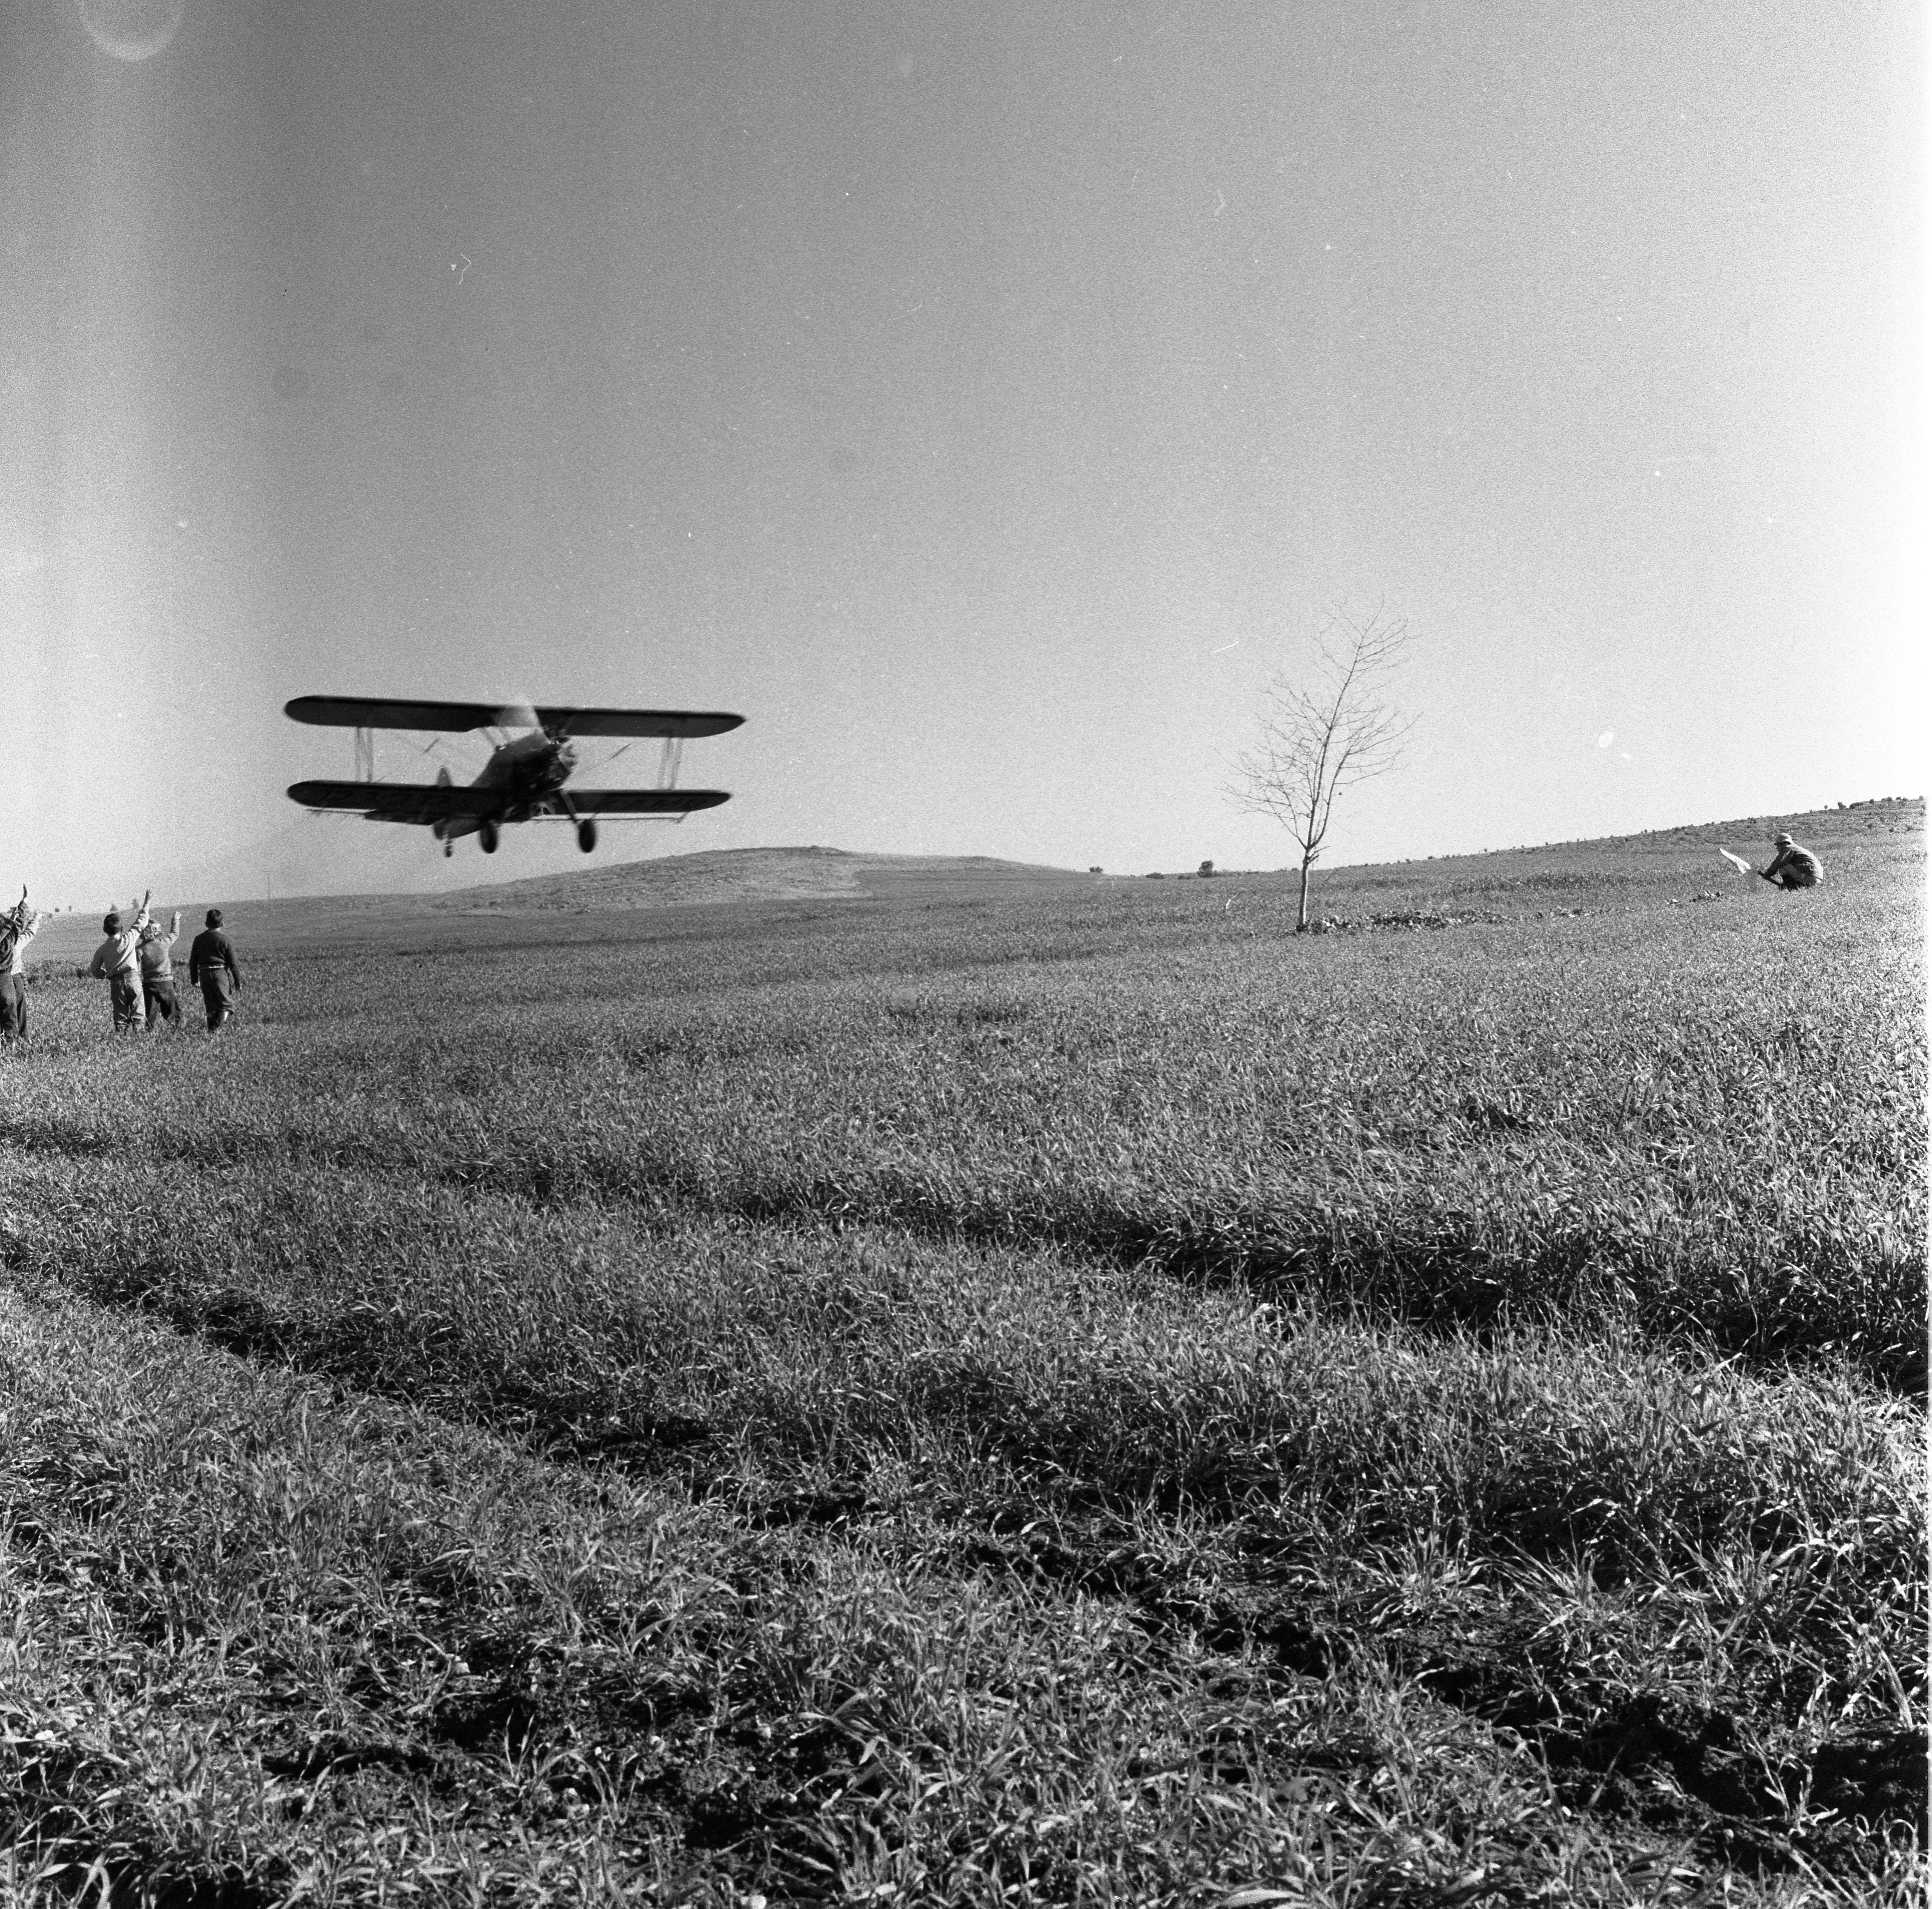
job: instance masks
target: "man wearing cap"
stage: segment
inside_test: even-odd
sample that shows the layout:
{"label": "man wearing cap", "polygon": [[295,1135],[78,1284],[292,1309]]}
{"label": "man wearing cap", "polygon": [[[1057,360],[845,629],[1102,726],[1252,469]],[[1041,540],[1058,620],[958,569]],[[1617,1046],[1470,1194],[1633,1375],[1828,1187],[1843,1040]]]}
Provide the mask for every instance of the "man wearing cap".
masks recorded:
{"label": "man wearing cap", "polygon": [[223,913],[218,907],[207,911],[206,927],[191,945],[188,970],[190,983],[200,986],[206,1012],[208,1031],[215,1032],[230,1018],[234,994],[241,988],[242,979],[232,944],[222,928]]}
{"label": "man wearing cap", "polygon": [[103,919],[104,939],[92,957],[88,972],[94,977],[108,980],[115,1032],[120,1033],[140,1032],[143,1018],[143,993],[138,949],[141,931],[148,925],[150,916],[144,900],[131,926],[124,927],[121,913],[112,910]]}
{"label": "man wearing cap", "polygon": [[146,1004],[146,1023],[148,1031],[153,1032],[158,1021],[166,1021],[179,1026],[181,1013],[172,963],[171,950],[179,937],[181,912],[174,910],[169,928],[164,933],[158,922],[152,922],[141,932],[138,950]]}
{"label": "man wearing cap", "polygon": [[12,909],[0,914],[0,1038],[23,1038],[27,1032],[28,1002],[24,981],[23,958],[25,949],[38,933],[44,916],[40,911],[29,911],[24,887],[20,901]]}
{"label": "man wearing cap", "polygon": [[1760,872],[1762,878],[1786,891],[1811,888],[1822,882],[1823,873],[1821,864],[1811,850],[1796,844],[1790,833],[1780,832],[1774,838],[1777,853],[1771,863]]}

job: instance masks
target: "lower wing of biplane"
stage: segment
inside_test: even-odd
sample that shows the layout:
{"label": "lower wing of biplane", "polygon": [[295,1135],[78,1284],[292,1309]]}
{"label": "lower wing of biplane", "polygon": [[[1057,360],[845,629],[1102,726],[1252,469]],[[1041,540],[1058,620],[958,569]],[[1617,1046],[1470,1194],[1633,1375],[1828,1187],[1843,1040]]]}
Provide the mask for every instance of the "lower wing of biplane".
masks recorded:
{"label": "lower wing of biplane", "polygon": [[[677,818],[728,801],[728,792],[675,787],[683,742],[736,728],[743,718],[727,713],[448,703],[374,698],[304,697],[288,703],[285,713],[299,721],[356,729],[356,778],[302,781],[288,788],[290,799],[313,811],[349,813],[370,819],[428,827],[449,853],[456,838],[476,832],[485,853],[494,853],[506,824],[548,819],[567,820],[576,827],[579,847],[586,853],[596,847],[598,818]],[[475,782],[453,783],[446,767],[434,784],[406,784],[375,780],[373,731],[379,727],[443,731],[496,730],[502,735]],[[574,739],[584,736],[662,739],[664,747],[655,788],[573,790],[567,785],[577,763]]]}

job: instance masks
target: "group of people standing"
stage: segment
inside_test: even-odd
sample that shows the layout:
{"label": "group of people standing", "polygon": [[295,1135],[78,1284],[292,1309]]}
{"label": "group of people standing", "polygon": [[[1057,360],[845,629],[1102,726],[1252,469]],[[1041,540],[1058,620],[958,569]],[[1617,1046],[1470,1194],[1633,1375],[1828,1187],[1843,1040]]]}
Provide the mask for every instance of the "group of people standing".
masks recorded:
{"label": "group of people standing", "polygon": [[[166,930],[153,918],[144,898],[128,920],[118,910],[108,912],[103,921],[104,939],[92,957],[87,973],[108,982],[114,1029],[118,1033],[152,1030],[160,1023],[182,1024],[182,1006],[177,991],[172,953],[181,931],[181,913],[176,910]],[[219,907],[207,910],[205,928],[190,945],[188,970],[189,984],[200,989],[210,1033],[228,1021],[242,981],[240,967]],[[46,920],[43,912],[29,909],[24,890],[19,904],[0,915],[0,1038],[22,1038],[28,1030],[28,1002],[24,981],[23,954]]]}
{"label": "group of people standing", "polygon": [[[110,911],[103,919],[104,939],[90,961],[89,975],[108,980],[116,1032],[150,1031],[162,1023],[180,1023],[182,1011],[176,985],[172,953],[180,934],[181,914],[175,910],[166,931],[152,917],[145,898],[130,925],[118,911]],[[229,1018],[242,979],[232,944],[224,928],[221,910],[207,910],[205,928],[190,946],[188,966],[189,984],[200,987],[209,1032],[217,1031]]]}

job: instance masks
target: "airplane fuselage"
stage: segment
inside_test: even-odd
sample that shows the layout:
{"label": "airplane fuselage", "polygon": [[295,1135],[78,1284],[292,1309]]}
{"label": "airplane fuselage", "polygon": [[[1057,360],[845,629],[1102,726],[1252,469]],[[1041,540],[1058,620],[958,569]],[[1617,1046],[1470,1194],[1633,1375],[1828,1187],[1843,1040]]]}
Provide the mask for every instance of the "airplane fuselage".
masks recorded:
{"label": "airplane fuselage", "polygon": [[[550,810],[552,799],[564,787],[577,766],[576,752],[569,743],[537,729],[498,746],[470,787],[500,793],[501,810],[494,820],[500,823],[525,821]],[[453,818],[436,825],[434,833],[447,842],[477,831],[483,826],[482,818]]]}

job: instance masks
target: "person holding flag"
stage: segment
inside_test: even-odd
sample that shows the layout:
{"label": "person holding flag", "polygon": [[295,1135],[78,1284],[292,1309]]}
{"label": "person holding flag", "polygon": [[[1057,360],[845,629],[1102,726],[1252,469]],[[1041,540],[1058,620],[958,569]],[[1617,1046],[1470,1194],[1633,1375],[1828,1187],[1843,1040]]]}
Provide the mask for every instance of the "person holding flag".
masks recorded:
{"label": "person holding flag", "polygon": [[1822,864],[1812,850],[1796,844],[1789,832],[1780,832],[1774,837],[1775,854],[1772,861],[1762,870],[1754,869],[1745,857],[1721,847],[1718,853],[1740,873],[1754,874],[1785,892],[1817,886],[1824,880]]}

